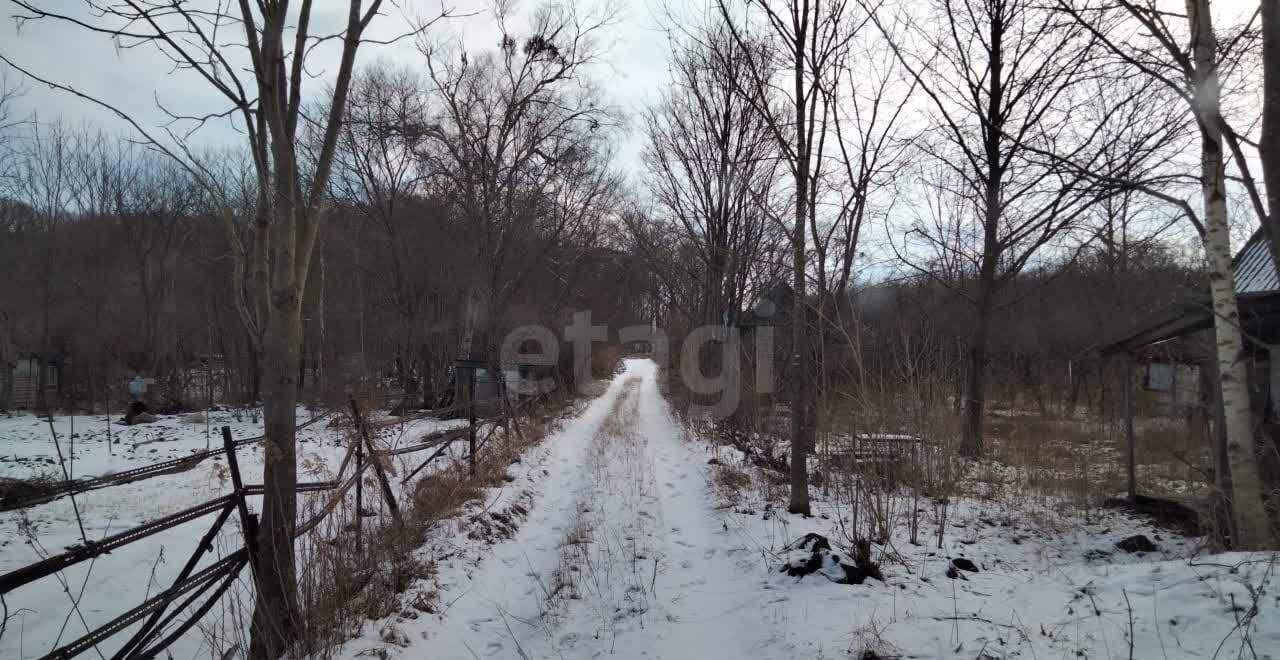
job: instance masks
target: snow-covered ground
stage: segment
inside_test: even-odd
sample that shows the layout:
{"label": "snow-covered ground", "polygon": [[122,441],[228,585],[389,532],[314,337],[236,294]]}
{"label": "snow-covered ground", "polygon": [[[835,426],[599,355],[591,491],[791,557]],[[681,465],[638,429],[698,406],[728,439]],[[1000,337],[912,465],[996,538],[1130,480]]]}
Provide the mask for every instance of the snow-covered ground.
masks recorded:
{"label": "snow-covered ground", "polygon": [[[1090,521],[1030,514],[1016,502],[962,501],[951,504],[942,550],[937,549],[932,505],[923,505],[921,545],[910,545],[902,529],[890,547],[875,546],[887,580],[847,586],[814,574],[800,579],[778,572],[783,546],[810,531],[838,540],[845,511],[819,497],[813,518],[789,515],[750,494],[733,507],[718,506],[707,460],[732,461],[732,452],[709,447],[685,433],[659,392],[652,362],[629,360],[608,391],[512,469],[513,481],[463,517],[529,512],[514,536],[491,544],[476,540],[465,522],[442,528],[422,551],[423,559],[439,559],[437,576],[410,589],[406,604],[423,592],[435,594],[439,605],[368,623],[344,651],[348,657],[533,658],[808,658],[839,657],[988,658],[1178,658],[1245,657],[1276,657],[1280,635],[1271,555],[1195,555],[1197,544],[1118,513],[1093,514]],[[1138,532],[1153,538],[1162,549],[1142,555],[1122,552],[1113,543]],[[981,570],[956,579],[946,577],[951,557],[969,557]],[[1256,601],[1259,614],[1247,616]]]}
{"label": "snow-covered ground", "polygon": [[[431,531],[419,557],[435,566],[433,576],[411,584],[399,614],[366,623],[338,655],[353,658],[773,658],[1175,658],[1280,657],[1280,632],[1272,555],[1198,554],[1198,539],[1183,538],[1119,513],[1093,512],[1087,521],[1036,501],[964,499],[950,503],[941,549],[937,549],[938,508],[921,499],[920,546],[907,543],[906,515],[899,510],[891,544],[872,547],[887,579],[840,585],[816,574],[798,578],[779,572],[784,546],[809,532],[822,533],[838,546],[848,525],[848,508],[815,492],[814,517],[790,516],[775,502],[786,486],[770,485],[729,448],[711,446],[686,431],[660,393],[655,365],[630,359],[609,387],[508,468],[507,480]],[[10,622],[0,641],[0,658],[37,657],[137,603],[177,572],[208,520],[202,519],[6,595]],[[225,493],[229,487],[223,461],[207,461],[191,471],[77,496],[90,539]],[[128,430],[111,455],[97,434],[102,418],[76,418],[76,476],[125,469],[205,448],[204,427],[169,419]],[[12,570],[41,556],[28,537],[51,553],[80,540],[69,498],[21,512],[0,513],[0,571]],[[302,480],[324,479],[343,454],[338,432],[321,423],[301,431]],[[0,456],[51,457],[48,426],[30,416],[0,420]],[[712,458],[753,475],[731,502],[712,480]],[[194,631],[170,652],[174,658],[219,657],[225,649]],[[1161,546],[1157,552],[1129,555],[1114,542],[1141,532]],[[443,424],[426,419],[403,430],[389,429],[387,442],[406,442]],[[261,481],[261,449],[239,452],[248,483]],[[0,460],[0,475],[25,476],[54,466]],[[215,413],[213,427],[230,422],[237,437],[257,435],[260,426]],[[947,578],[953,556],[971,559],[982,570]],[[239,547],[239,532],[233,518],[219,551]]]}
{"label": "snow-covered ground", "polygon": [[[37,658],[127,611],[170,584],[213,521],[212,514],[178,526],[52,576],[27,584],[4,596],[9,618],[0,641],[0,658]],[[219,456],[202,462],[191,470],[96,490],[22,510],[0,513],[0,575],[82,543],[76,510],[91,541],[229,493],[231,486],[226,459]],[[98,416],[55,417],[54,429],[75,478],[105,475],[221,446],[220,426],[230,426],[234,439],[260,436],[263,427],[252,410],[213,412],[207,427],[178,416],[161,416],[155,423],[132,426],[112,425],[113,444],[108,444],[107,418]],[[31,415],[0,416],[0,477],[17,478],[49,476],[61,479],[48,420]],[[322,420],[299,430],[299,481],[318,481],[332,478],[345,452],[343,433]],[[414,442],[424,434],[463,422],[424,419],[382,429],[384,445]],[[239,448],[236,455],[246,484],[262,483],[262,448],[261,444]],[[243,544],[238,520],[234,515],[220,534],[215,552],[200,563],[201,568]],[[170,649],[175,658],[215,657],[198,629]],[[99,650],[107,656],[128,638],[122,634],[103,644]],[[313,419],[313,414],[300,407],[297,414],[299,425]],[[247,589],[248,576],[242,572],[240,591]]]}

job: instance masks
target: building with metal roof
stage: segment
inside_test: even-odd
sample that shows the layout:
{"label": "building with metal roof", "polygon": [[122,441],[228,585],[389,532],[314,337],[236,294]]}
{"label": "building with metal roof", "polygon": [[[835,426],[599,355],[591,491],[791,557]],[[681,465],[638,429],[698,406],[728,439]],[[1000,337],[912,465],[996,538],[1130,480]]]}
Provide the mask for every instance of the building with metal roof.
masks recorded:
{"label": "building with metal roof", "polygon": [[1238,296],[1261,295],[1273,294],[1280,290],[1280,280],[1266,238],[1260,228],[1254,234],[1233,260],[1235,290]]}
{"label": "building with metal roof", "polygon": [[[1137,383],[1148,381],[1152,364],[1164,366],[1188,365],[1198,367],[1206,387],[1204,405],[1213,409],[1214,474],[1219,477],[1226,464],[1226,441],[1216,374],[1216,354],[1212,339],[1214,320],[1210,295],[1206,292],[1164,309],[1135,326],[1129,334],[1102,349],[1103,354],[1124,358],[1125,367],[1125,404],[1129,493],[1131,498],[1138,494],[1133,424],[1134,390]],[[1266,237],[1259,228],[1233,258],[1233,277],[1245,347],[1250,404],[1258,428],[1280,449],[1280,425],[1280,319],[1280,274],[1272,257]],[[1280,483],[1280,467],[1268,452],[1264,452],[1263,479],[1272,484]],[[1134,366],[1147,368],[1148,378],[1135,378]]]}
{"label": "building with metal roof", "polygon": [[[1247,342],[1268,346],[1280,343],[1280,276],[1272,259],[1266,237],[1259,229],[1239,251],[1233,260],[1234,281],[1241,320]],[[1207,293],[1181,302],[1164,309],[1140,323],[1126,336],[1102,348],[1104,354],[1131,354],[1161,342],[1190,335],[1213,327],[1212,303]]]}

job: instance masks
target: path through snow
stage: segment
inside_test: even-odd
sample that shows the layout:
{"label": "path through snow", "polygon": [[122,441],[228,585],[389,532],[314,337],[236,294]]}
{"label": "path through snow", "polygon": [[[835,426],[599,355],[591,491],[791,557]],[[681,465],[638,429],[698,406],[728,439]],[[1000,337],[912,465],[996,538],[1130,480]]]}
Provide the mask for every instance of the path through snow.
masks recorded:
{"label": "path through snow", "polygon": [[432,617],[402,624],[408,637],[427,638],[422,644],[436,657],[589,658],[611,653],[624,657],[679,658],[708,657],[747,657],[769,631],[759,629],[760,609],[769,607],[767,596],[742,592],[766,588],[762,560],[744,545],[734,545],[734,537],[713,510],[704,471],[706,453],[687,441],[658,389],[654,363],[631,359],[606,392],[547,442],[546,450],[528,469],[544,471],[532,512],[514,537],[491,547],[482,565],[461,584],[443,584],[441,600],[449,605],[442,620]]}

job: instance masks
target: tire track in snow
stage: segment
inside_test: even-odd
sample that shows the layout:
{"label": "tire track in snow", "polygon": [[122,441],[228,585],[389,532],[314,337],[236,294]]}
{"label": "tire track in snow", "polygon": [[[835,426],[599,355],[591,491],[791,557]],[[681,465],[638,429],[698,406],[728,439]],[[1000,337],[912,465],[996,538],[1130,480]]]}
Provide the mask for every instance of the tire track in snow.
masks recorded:
{"label": "tire track in snow", "polygon": [[651,657],[665,659],[754,657],[760,635],[758,610],[766,606],[759,589],[763,582],[758,561],[736,533],[732,533],[712,506],[713,496],[706,477],[706,454],[686,439],[682,425],[672,417],[668,405],[659,390],[652,363],[648,364],[650,372],[641,384],[638,432],[649,440],[660,500],[663,539],[661,569],[654,592],[668,616],[654,630]]}
{"label": "tire track in snow", "polygon": [[625,378],[620,376],[579,415],[545,441],[543,451],[525,459],[533,463],[529,469],[543,474],[531,512],[514,537],[489,547],[486,559],[468,575],[443,585],[442,600],[448,605],[440,620],[423,620],[419,636],[425,639],[418,650],[443,658],[494,657],[502,658],[543,657],[525,650],[524,646],[543,646],[539,640],[552,632],[542,615],[547,586],[559,560],[560,541],[574,521],[576,496],[587,475],[588,465],[583,461],[591,441],[618,398]]}
{"label": "tire track in snow", "polygon": [[526,460],[534,472],[546,471],[528,518],[512,538],[489,547],[485,559],[466,576],[441,574],[443,614],[406,624],[410,638],[423,638],[404,650],[403,657],[568,659],[607,657],[675,660],[752,657],[774,634],[761,628],[762,610],[786,611],[782,602],[772,603],[759,558],[712,508],[713,497],[705,473],[706,454],[688,440],[658,389],[656,365],[647,360],[630,360],[604,393]]}
{"label": "tire track in snow", "polygon": [[646,360],[631,360],[621,378],[626,381],[610,417],[599,430],[584,462],[595,467],[580,486],[579,502],[588,517],[589,542],[571,547],[577,589],[551,623],[554,631],[543,636],[546,645],[526,640],[520,647],[532,658],[592,658],[604,656],[677,660],[751,657],[772,634],[760,629],[760,609],[773,607],[759,560],[712,508],[712,495],[705,473],[706,454],[688,440],[658,389],[656,365]]}

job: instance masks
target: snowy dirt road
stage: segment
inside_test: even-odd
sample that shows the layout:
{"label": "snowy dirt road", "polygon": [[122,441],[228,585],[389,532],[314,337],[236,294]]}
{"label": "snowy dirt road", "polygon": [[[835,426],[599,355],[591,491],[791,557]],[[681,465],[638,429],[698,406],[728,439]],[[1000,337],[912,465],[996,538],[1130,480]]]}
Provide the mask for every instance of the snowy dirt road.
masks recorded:
{"label": "snowy dirt road", "polygon": [[[677,658],[749,656],[771,632],[760,628],[760,609],[770,607],[767,593],[743,593],[765,590],[761,557],[739,543],[713,509],[704,470],[708,454],[687,441],[658,390],[653,362],[632,359],[600,398],[546,442],[545,452],[527,462],[526,468],[540,475],[539,491],[528,517],[514,537],[490,547],[480,565],[450,585],[449,568],[442,569],[440,599],[446,606],[442,616],[398,623],[407,641],[437,657],[588,658],[610,653],[623,657]],[[356,654],[365,646],[356,641],[348,650]]]}

